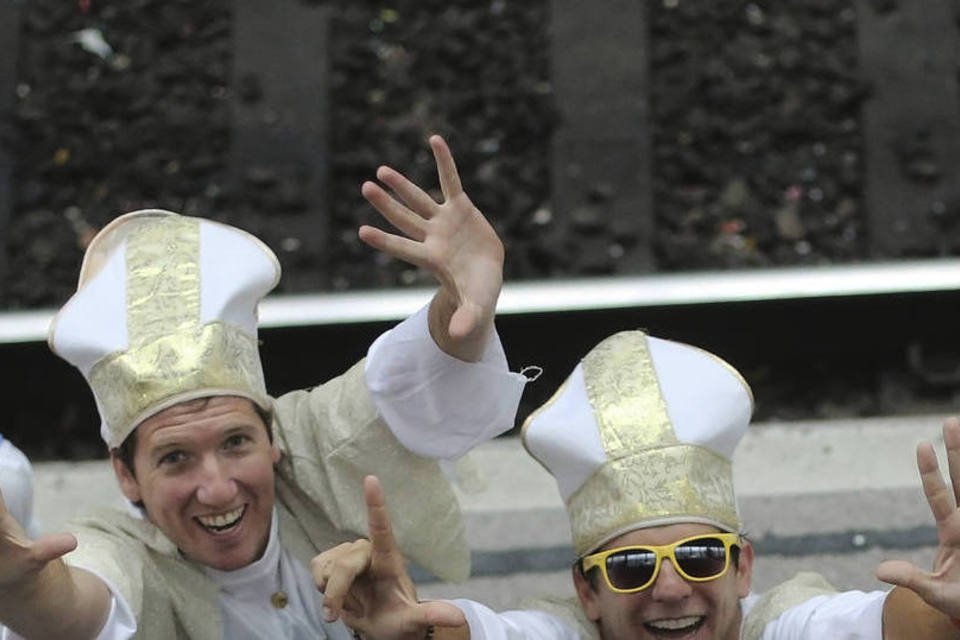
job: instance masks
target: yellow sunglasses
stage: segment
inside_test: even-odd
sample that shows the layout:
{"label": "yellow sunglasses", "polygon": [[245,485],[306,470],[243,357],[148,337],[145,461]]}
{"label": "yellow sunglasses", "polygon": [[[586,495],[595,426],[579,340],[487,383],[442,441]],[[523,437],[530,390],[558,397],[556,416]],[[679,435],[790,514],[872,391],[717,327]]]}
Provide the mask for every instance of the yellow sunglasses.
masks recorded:
{"label": "yellow sunglasses", "polygon": [[581,570],[585,574],[595,567],[599,567],[609,588],[616,593],[634,593],[645,589],[655,581],[664,558],[669,558],[677,572],[687,580],[695,582],[704,582],[717,579],[724,575],[730,567],[731,547],[740,546],[740,535],[733,533],[712,533],[682,539],[668,545],[652,546],[629,546],[610,549],[586,556],[581,559]]}

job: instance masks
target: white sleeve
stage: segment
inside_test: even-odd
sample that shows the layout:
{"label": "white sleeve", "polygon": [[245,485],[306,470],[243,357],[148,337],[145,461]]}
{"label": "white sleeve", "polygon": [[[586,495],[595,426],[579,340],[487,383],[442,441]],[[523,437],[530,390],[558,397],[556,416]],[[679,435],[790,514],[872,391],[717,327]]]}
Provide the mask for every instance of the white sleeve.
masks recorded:
{"label": "white sleeve", "polygon": [[470,640],[580,640],[578,634],[557,617],[546,612],[533,610],[520,610],[498,613],[479,603],[463,599],[449,601],[464,612],[470,631]]}
{"label": "white sleeve", "polygon": [[827,638],[834,640],[882,640],[882,611],[887,592],[879,591],[867,592],[849,591],[833,595],[824,595],[815,597],[787,610],[765,626],[761,640],[820,640]]}
{"label": "white sleeve", "polygon": [[468,363],[448,355],[439,348],[430,335],[427,320],[429,305],[376,339],[368,351],[365,367],[366,382],[380,415],[400,442],[412,452],[432,458],[451,459],[459,457],[475,446],[513,427],[519,400],[527,380],[523,374],[510,372],[499,337],[494,330],[480,362]]}
{"label": "white sleeve", "polygon": [[122,596],[114,592],[111,599],[111,609],[107,619],[96,640],[127,640],[133,636],[137,628],[136,621],[127,603],[123,600]]}
{"label": "white sleeve", "polygon": [[[109,615],[96,640],[127,640],[132,637],[136,630],[136,623],[130,610],[123,598],[114,592],[111,598],[111,607]],[[7,628],[0,625],[0,640],[26,640],[19,635]]]}

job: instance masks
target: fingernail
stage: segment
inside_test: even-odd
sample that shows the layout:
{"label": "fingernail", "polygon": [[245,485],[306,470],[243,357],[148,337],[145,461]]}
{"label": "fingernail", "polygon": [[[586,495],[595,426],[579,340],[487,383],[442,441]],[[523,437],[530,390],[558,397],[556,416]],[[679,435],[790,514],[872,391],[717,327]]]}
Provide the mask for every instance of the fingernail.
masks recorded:
{"label": "fingernail", "polygon": [[327,606],[323,606],[322,609],[324,618],[326,622],[331,622],[335,621],[336,617],[331,609]]}

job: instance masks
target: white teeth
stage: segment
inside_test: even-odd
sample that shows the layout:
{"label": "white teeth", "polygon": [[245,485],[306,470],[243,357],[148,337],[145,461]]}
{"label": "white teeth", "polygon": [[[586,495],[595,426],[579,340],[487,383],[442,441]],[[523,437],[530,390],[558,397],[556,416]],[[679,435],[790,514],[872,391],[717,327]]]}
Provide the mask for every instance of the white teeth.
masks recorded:
{"label": "white teeth", "polygon": [[650,626],[658,629],[671,630],[675,630],[682,629],[693,626],[701,620],[701,617],[697,616],[689,616],[682,618],[668,619],[653,621],[646,623]]}
{"label": "white teeth", "polygon": [[223,514],[208,516],[197,516],[197,518],[205,527],[222,530],[234,525],[240,518],[243,515],[244,509],[243,505],[235,510]]}

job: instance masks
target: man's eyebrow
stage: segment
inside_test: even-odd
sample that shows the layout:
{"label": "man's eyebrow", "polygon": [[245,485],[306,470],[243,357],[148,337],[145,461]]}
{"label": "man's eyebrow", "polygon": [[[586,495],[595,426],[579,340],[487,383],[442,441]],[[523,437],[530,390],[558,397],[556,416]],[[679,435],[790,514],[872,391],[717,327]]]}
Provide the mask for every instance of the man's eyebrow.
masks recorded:
{"label": "man's eyebrow", "polygon": [[225,428],[222,433],[223,438],[238,434],[245,434],[259,429],[258,425],[251,423],[242,422],[240,423],[233,424]]}
{"label": "man's eyebrow", "polygon": [[159,442],[148,447],[148,453],[150,457],[156,458],[170,451],[180,449],[185,447],[185,443],[180,438],[172,438],[165,440],[160,440]]}

